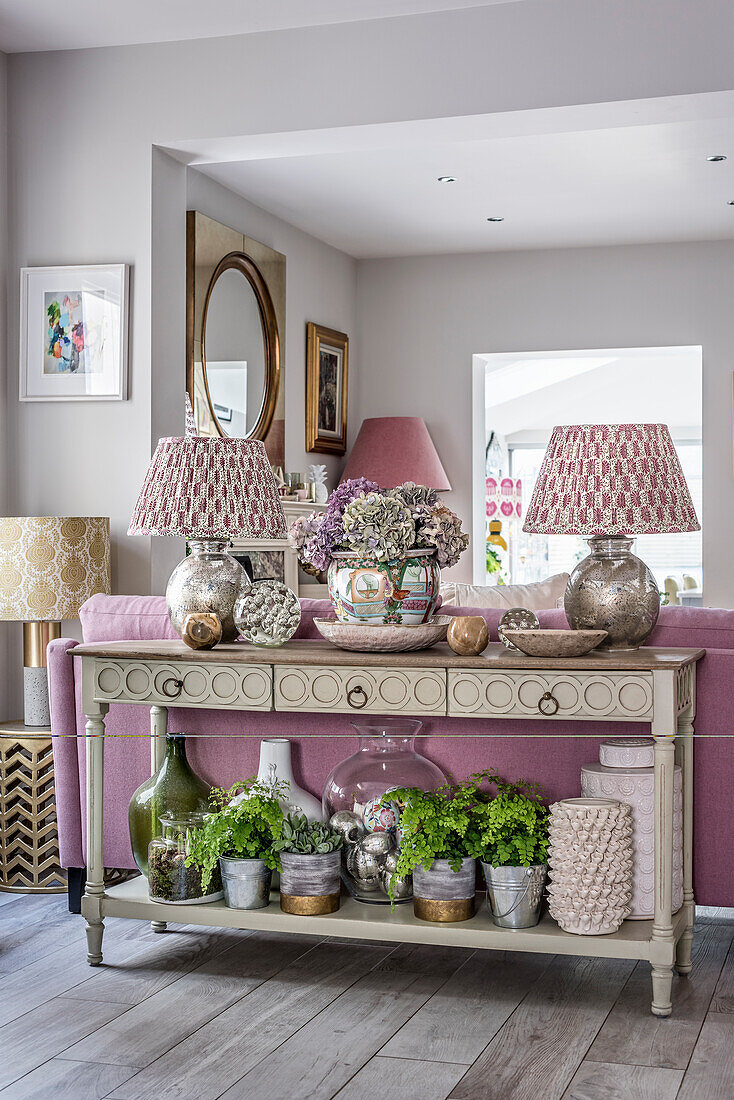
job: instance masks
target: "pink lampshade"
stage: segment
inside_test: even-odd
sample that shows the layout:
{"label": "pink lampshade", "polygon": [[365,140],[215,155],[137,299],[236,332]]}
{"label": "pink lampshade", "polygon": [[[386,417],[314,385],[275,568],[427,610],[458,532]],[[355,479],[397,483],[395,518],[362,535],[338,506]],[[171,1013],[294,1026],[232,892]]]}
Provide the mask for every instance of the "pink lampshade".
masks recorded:
{"label": "pink lampshade", "polygon": [[379,417],[364,419],[340,480],[364,477],[377,483],[382,488],[391,488],[409,481],[441,491],[449,491],[451,486],[423,419],[418,417]]}
{"label": "pink lampshade", "polygon": [[144,480],[128,530],[129,535],[167,535],[206,539],[251,538],[286,538],[286,525],[274,477],[262,441],[187,436],[160,439]]}
{"label": "pink lampshade", "polygon": [[523,530],[529,533],[599,535],[646,534],[697,531],[700,527],[668,427],[663,424],[563,425],[554,428],[530,502]]}

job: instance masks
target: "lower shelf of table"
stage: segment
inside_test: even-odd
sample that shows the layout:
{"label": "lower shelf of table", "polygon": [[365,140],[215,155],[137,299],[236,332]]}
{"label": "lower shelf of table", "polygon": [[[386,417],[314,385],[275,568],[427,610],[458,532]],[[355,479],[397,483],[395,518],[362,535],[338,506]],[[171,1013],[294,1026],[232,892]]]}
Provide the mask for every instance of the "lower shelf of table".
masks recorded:
{"label": "lower shelf of table", "polygon": [[[617,933],[604,936],[581,936],[564,932],[547,914],[535,928],[519,930],[500,929],[494,924],[484,902],[471,920],[453,924],[437,924],[416,919],[410,905],[400,905],[391,913],[390,907],[363,904],[347,896],[342,897],[339,912],[323,916],[295,916],[281,912],[277,891],[273,893],[270,906],[256,910],[229,909],[222,901],[208,904],[168,905],[148,900],[147,879],[138,877],[107,889],[102,904],[102,915],[154,921],[258,930],[294,934],[313,934],[333,937],[418,943],[479,949],[502,950],[627,959],[649,959],[653,921],[625,921]],[[684,931],[685,915],[682,909],[672,918],[675,941]]]}

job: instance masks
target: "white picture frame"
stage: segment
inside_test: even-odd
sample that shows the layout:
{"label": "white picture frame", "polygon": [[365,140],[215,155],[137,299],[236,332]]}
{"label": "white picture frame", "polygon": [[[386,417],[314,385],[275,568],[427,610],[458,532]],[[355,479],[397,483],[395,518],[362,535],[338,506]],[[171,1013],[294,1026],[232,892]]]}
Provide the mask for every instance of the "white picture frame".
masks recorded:
{"label": "white picture frame", "polygon": [[127,398],[129,264],[105,264],[22,268],[20,274],[20,320],[19,401],[119,401]]}

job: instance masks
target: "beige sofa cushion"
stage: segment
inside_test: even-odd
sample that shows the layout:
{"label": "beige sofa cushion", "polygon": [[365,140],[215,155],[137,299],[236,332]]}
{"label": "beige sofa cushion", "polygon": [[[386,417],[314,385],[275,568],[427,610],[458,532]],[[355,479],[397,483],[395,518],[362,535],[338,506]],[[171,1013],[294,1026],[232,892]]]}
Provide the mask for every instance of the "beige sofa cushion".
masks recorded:
{"label": "beige sofa cushion", "polygon": [[559,600],[563,598],[569,577],[569,573],[559,573],[539,582],[526,585],[512,585],[478,586],[456,582],[446,582],[441,584],[440,592],[444,603],[460,607],[489,608],[506,608],[521,607],[531,610],[544,610],[557,608]]}

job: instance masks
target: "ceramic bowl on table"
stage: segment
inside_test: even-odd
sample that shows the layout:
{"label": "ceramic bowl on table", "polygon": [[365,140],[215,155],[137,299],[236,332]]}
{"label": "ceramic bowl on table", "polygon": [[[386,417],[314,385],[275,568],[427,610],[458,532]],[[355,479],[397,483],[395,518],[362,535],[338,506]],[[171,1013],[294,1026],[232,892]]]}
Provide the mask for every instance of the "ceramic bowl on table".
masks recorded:
{"label": "ceramic bowl on table", "polygon": [[427,623],[414,625],[390,624],[368,624],[346,623],[331,619],[315,618],[314,622],[321,635],[329,642],[342,649],[365,652],[405,652],[426,649],[440,641],[446,641],[448,627],[451,620],[449,616],[436,616]]}
{"label": "ceramic bowl on table", "polygon": [[523,629],[505,629],[505,635],[514,645],[519,650],[526,655],[536,657],[577,657],[587,654],[597,647],[607,636],[606,630]]}

